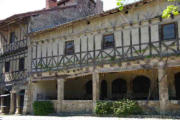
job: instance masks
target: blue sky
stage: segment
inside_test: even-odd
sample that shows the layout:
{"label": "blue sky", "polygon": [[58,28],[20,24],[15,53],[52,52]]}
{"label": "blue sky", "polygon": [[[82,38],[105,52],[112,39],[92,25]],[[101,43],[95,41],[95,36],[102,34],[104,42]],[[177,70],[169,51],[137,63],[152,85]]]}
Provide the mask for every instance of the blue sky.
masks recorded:
{"label": "blue sky", "polygon": [[[47,0],[0,0],[0,20],[4,19],[10,16],[15,14],[27,12],[37,10],[39,10],[45,7],[45,1]],[[108,10],[116,7],[116,0],[103,0],[104,4],[104,10]],[[133,0],[128,0],[128,2],[131,2],[135,0]]]}

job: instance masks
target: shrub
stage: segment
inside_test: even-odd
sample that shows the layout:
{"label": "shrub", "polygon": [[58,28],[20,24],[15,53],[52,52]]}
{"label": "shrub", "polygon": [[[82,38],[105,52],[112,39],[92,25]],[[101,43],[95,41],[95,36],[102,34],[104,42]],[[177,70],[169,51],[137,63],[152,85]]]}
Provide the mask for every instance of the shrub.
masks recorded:
{"label": "shrub", "polygon": [[113,107],[113,112],[115,116],[123,116],[132,115],[141,114],[142,112],[142,110],[136,102],[131,100],[124,100],[120,101],[114,102]]}
{"label": "shrub", "polygon": [[120,100],[122,101],[110,102],[97,102],[96,109],[96,111],[95,111],[97,115],[111,115],[113,114],[115,116],[123,116],[132,115],[141,114],[142,112],[142,110],[135,101],[129,100]]}
{"label": "shrub", "polygon": [[95,111],[97,115],[108,115],[113,113],[113,109],[112,106],[113,108],[113,103],[111,102],[99,102],[101,101],[97,102]]}
{"label": "shrub", "polygon": [[33,108],[35,116],[36,115],[47,115],[54,112],[53,104],[49,101],[35,101],[33,104]]}

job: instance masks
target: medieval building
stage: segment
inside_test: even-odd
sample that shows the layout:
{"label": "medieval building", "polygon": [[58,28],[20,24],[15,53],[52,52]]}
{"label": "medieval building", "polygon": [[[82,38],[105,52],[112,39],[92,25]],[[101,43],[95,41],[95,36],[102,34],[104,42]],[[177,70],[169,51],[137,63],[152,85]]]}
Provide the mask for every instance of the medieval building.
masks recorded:
{"label": "medieval building", "polygon": [[120,100],[126,98],[136,100],[145,112],[154,113],[178,113],[180,109],[179,98],[180,100],[180,73],[179,42],[180,16],[172,16],[168,19],[162,19],[161,14],[168,4],[173,4],[163,0],[142,0],[125,6],[123,11],[119,11],[119,9],[115,9],[103,12],[103,4],[101,0],[59,0],[46,0],[46,8],[42,10],[12,16],[4,20],[0,21],[0,27],[1,53],[0,60],[1,70],[0,93],[1,113],[8,113],[12,114],[17,113],[33,113],[32,105],[34,101],[50,101],[54,104],[54,108],[57,113],[92,113],[95,108],[97,101],[111,101]]}

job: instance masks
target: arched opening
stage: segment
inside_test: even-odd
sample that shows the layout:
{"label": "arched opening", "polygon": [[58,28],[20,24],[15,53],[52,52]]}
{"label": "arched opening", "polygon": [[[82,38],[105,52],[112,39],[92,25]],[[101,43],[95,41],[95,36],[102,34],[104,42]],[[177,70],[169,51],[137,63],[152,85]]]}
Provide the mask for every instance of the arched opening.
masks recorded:
{"label": "arched opening", "polygon": [[176,74],[175,75],[175,83],[176,95],[176,99],[179,100],[180,100],[180,72]]}
{"label": "arched opening", "polygon": [[84,77],[80,77],[66,80],[64,84],[64,100],[92,100],[92,83],[91,76],[88,76]]}
{"label": "arched opening", "polygon": [[107,84],[106,80],[103,80],[101,83],[101,90],[100,94],[101,92],[100,99],[103,100],[107,99]]}
{"label": "arched opening", "polygon": [[147,99],[149,95],[150,83],[151,85],[150,79],[144,76],[140,76],[136,77],[133,81],[133,85],[134,99],[139,100]]}
{"label": "arched opening", "polygon": [[92,80],[91,80],[87,82],[85,86],[86,86],[86,96],[85,94],[86,99],[92,99]]}
{"label": "arched opening", "polygon": [[114,80],[112,83],[112,99],[115,100],[122,99],[126,96],[127,90],[127,84],[125,80],[121,79],[116,79],[118,80]]}

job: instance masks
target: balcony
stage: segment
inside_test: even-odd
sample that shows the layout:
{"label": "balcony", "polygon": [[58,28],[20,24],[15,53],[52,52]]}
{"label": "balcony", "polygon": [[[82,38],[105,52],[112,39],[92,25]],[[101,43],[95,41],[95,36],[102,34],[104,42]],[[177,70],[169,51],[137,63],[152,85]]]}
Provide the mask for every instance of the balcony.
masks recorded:
{"label": "balcony", "polygon": [[23,40],[17,41],[10,44],[5,45],[3,46],[3,50],[1,50],[1,55],[6,55],[13,54],[17,52],[22,51],[26,49],[27,49],[27,39],[25,39]]}
{"label": "balcony", "polygon": [[109,49],[95,49],[96,47],[95,42],[94,40],[93,50],[82,51],[74,53],[73,55],[62,55],[50,56],[33,58],[32,61],[32,72],[41,72],[60,70],[66,69],[77,68],[92,66],[107,64],[118,63],[118,64],[124,61],[128,61],[139,60],[146,58],[158,57],[162,57],[175,56],[180,55],[179,44],[179,39],[175,40],[160,41],[150,41],[146,43],[137,44],[125,45],[116,47]]}
{"label": "balcony", "polygon": [[13,71],[15,72],[6,73],[2,73],[0,76],[0,82],[3,83],[9,83],[21,81],[25,81],[28,76],[27,72],[25,71]]}

